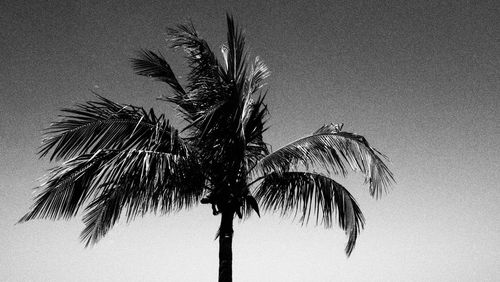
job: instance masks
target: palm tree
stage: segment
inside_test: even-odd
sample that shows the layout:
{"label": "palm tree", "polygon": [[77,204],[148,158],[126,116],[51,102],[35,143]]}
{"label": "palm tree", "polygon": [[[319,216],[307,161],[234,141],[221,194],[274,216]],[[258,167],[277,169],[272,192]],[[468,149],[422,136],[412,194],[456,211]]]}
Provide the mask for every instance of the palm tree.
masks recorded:
{"label": "palm tree", "polygon": [[[169,85],[174,93],[160,99],[175,105],[185,126],[180,130],[174,128],[164,116],[137,106],[118,104],[98,95],[95,101],[91,101],[63,110],[64,114],[46,130],[39,154],[53,161],[66,160],[50,170],[31,209],[19,222],[23,222],[36,218],[60,219],[73,217],[83,208],[85,226],[80,238],[87,246],[97,243],[123,215],[128,221],[150,212],[159,212],[165,214],[202,203],[211,205],[213,214],[222,216],[219,231],[219,281],[232,281],[232,242],[234,217],[247,218],[254,210],[260,217],[259,208],[296,216],[306,224],[311,214],[326,227],[331,227],[335,220],[348,236],[346,255],[351,254],[364,221],[360,208],[350,193],[330,176],[344,176],[351,170],[363,173],[372,196],[379,196],[393,181],[393,176],[383,160],[384,156],[370,145],[363,136],[341,130],[343,125],[324,125],[312,133],[273,152],[263,140],[268,112],[264,100],[263,81],[269,75],[268,68],[257,56],[251,63],[245,49],[245,38],[231,17],[227,15],[227,45],[222,46],[222,59],[218,59],[205,40],[200,37],[192,24],[180,25],[168,31],[172,48],[183,48],[190,70],[185,82],[181,84],[162,55],[148,50],[142,50],[131,62],[137,74],[154,78]],[[310,171],[312,167],[318,168],[322,173]]]}

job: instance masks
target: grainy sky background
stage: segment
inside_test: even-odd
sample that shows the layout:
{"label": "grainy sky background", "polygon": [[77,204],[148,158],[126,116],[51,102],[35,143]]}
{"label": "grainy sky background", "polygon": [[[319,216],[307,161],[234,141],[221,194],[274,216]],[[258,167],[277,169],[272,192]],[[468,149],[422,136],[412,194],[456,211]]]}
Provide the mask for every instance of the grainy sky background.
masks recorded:
{"label": "grainy sky background", "polygon": [[2,1],[0,6],[0,281],[216,281],[218,245],[214,238],[219,221],[206,205],[168,216],[148,216],[128,224],[119,224],[95,248],[85,249],[78,238],[83,226],[79,218],[66,222],[35,221],[20,225],[13,225],[28,209],[32,202],[32,189],[51,164],[36,157],[42,130],[57,116],[58,110],[93,98],[91,89],[117,102],[141,105],[173,114],[173,108],[154,99],[169,90],[165,86],[134,75],[127,61],[139,47],[163,51],[179,75],[183,75],[182,53],[168,51],[165,46],[165,28],[191,19],[216,51],[225,39],[225,11],[231,12],[245,29],[252,54],[261,56],[272,70],[267,99],[271,113],[267,142],[276,148],[315,130],[324,123],[344,122],[344,129],[365,135],[371,143],[390,157],[397,182],[392,191],[380,200],[370,198],[358,175],[343,181],[358,199],[368,221],[353,254],[348,260],[342,252],[347,239],[340,230],[298,224],[269,213],[235,225],[234,254],[234,281],[498,281],[500,277],[500,176],[500,1],[490,1],[287,1]]}

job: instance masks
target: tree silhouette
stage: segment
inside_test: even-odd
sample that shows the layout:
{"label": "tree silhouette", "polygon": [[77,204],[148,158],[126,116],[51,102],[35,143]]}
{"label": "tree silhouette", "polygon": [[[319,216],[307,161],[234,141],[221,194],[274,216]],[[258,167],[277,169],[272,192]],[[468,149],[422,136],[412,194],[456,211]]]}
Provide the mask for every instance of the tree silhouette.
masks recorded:
{"label": "tree silhouette", "polygon": [[[259,208],[297,217],[306,224],[311,215],[326,227],[330,227],[336,222],[348,235],[346,254],[351,254],[364,221],[360,208],[348,190],[330,176],[345,176],[351,170],[363,173],[372,196],[378,197],[393,181],[393,176],[383,160],[384,156],[369,144],[363,136],[341,130],[343,125],[324,125],[314,132],[271,153],[263,138],[268,111],[264,101],[263,81],[269,74],[267,66],[257,57],[253,61],[249,60],[242,31],[235,24],[232,17],[227,15],[227,44],[221,48],[223,60],[219,60],[205,40],[200,37],[192,24],[180,25],[168,31],[171,47],[184,49],[190,70],[185,83],[181,84],[162,55],[148,50],[143,50],[130,62],[137,74],[154,78],[169,85],[174,93],[161,99],[175,105],[186,126],[180,131],[172,126],[164,116],[137,106],[118,104],[98,95],[96,100],[62,110],[64,114],[46,130],[39,154],[53,161],[66,160],[50,170],[31,209],[19,222],[23,222],[36,218],[60,219],[73,217],[83,208],[85,228],[81,234],[81,239],[87,246],[98,242],[123,214],[129,221],[150,212],[160,212],[165,214],[202,203],[211,205],[213,214],[222,216],[219,231],[219,281],[232,281],[232,242],[234,217],[245,218],[254,211],[260,216]],[[310,167],[318,168],[324,173],[312,172]]]}

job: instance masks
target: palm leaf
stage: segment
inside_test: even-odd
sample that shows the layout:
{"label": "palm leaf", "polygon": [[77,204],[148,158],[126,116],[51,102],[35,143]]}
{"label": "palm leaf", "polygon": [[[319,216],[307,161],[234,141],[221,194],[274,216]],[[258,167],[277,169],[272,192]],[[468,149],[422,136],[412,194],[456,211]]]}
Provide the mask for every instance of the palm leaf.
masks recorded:
{"label": "palm leaf", "polygon": [[166,61],[164,57],[159,53],[157,54],[152,51],[148,50],[142,50],[137,54],[137,58],[132,58],[131,60],[132,66],[136,74],[149,77],[152,77],[158,80],[166,83],[171,86],[177,95],[184,95],[186,94],[183,88],[178,81],[170,66]]}
{"label": "palm leaf", "polygon": [[149,114],[142,108],[117,104],[98,95],[98,101],[90,101],[85,104],[81,104],[72,109],[63,109],[64,114],[59,121],[52,123],[45,132],[45,136],[39,153],[41,157],[47,156],[51,150],[50,160],[58,160],[64,158],[71,158],[80,154],[94,153],[103,148],[112,149],[139,147],[152,142],[157,142],[162,136],[171,134],[171,127],[162,114],[158,118],[152,109]]}
{"label": "palm leaf", "polygon": [[82,240],[86,239],[86,244],[94,243],[106,233],[118,219],[123,208],[127,210],[127,219],[131,220],[138,215],[143,215],[148,212],[156,212],[167,213],[195,205],[201,197],[205,181],[199,166],[187,155],[145,150],[130,149],[121,151],[115,150],[102,150],[92,155],[88,154],[77,157],[51,170],[48,181],[39,188],[44,188],[37,197],[32,209],[19,221],[22,222],[36,218],[47,218],[51,219],[68,218],[74,216],[82,206],[86,206],[84,220],[86,227],[82,235]]}
{"label": "palm leaf", "polygon": [[327,125],[322,127],[311,135],[305,137],[297,140],[283,147],[261,159],[252,170],[265,174],[275,171],[278,172],[285,172],[302,165],[307,169],[311,166],[319,166],[335,174],[346,175],[348,166],[355,171],[361,171],[365,176],[365,181],[369,184],[371,196],[379,197],[384,190],[394,181],[392,173],[380,157],[385,157],[375,149],[371,147],[363,136],[352,133],[341,131],[333,125]]}
{"label": "palm leaf", "polygon": [[247,107],[249,109],[248,113],[244,113],[245,117],[242,123],[243,131],[245,142],[245,157],[247,170],[254,166],[261,159],[269,154],[269,149],[267,143],[264,142],[263,133],[268,129],[265,125],[267,120],[268,112],[267,106],[263,103],[265,95],[261,95]]}
{"label": "palm leaf", "polygon": [[86,226],[80,237],[88,245],[97,243],[107,232],[119,218],[124,210],[128,222],[138,216],[142,216],[149,212],[160,212],[164,214],[196,205],[201,198],[204,186],[204,180],[199,167],[193,168],[191,160],[181,156],[168,153],[139,150],[130,150],[121,152],[103,168],[100,180],[104,184],[99,187],[102,191],[85,209],[84,222]]}
{"label": "palm leaf", "polygon": [[316,219],[316,223],[320,222],[329,229],[332,225],[334,216],[336,216],[338,225],[348,234],[349,239],[345,249],[347,255],[350,255],[355,245],[357,237],[364,224],[364,218],[360,209],[352,195],[341,185],[330,178],[326,176],[314,173],[300,172],[274,172],[264,176],[262,180],[255,190],[255,197],[264,209],[270,211],[279,211],[282,216],[293,214],[295,216],[300,215],[299,221],[303,223],[308,223],[312,212]]}
{"label": "palm leaf", "polygon": [[86,208],[87,212],[83,219],[85,227],[80,236],[82,242],[84,242],[86,247],[87,247],[96,243],[105,235],[118,220],[121,214],[123,207],[123,196],[119,193],[118,189],[113,189],[111,188],[102,193],[99,197],[95,198]]}
{"label": "palm leaf", "polygon": [[[32,208],[20,221],[24,221],[36,218],[48,218],[52,219],[67,218],[75,216],[81,207],[86,206],[84,220],[87,226],[81,237],[88,242],[95,242],[105,234],[118,218],[122,208],[126,208],[128,220],[149,211],[167,213],[185,207],[193,206],[200,197],[203,190],[205,179],[196,157],[196,152],[191,149],[162,115],[157,117],[152,109],[148,114],[141,108],[129,106],[121,106],[100,96],[98,101],[79,105],[77,109],[67,109],[63,119],[51,125],[48,131],[49,139],[42,145],[41,156],[47,155],[52,149],[52,158],[67,158],[75,154],[80,154],[49,171],[48,180],[40,187],[41,191]],[[110,207],[120,205],[119,209]]]}
{"label": "palm leaf", "polygon": [[227,59],[226,63],[228,67],[227,73],[234,83],[236,89],[237,89],[236,93],[244,93],[244,86],[246,81],[247,65],[247,56],[245,50],[245,38],[241,29],[237,27],[234,21],[233,17],[228,14],[226,17],[227,19],[227,25],[228,29],[227,34],[227,42],[228,46],[227,51]]}
{"label": "palm leaf", "polygon": [[254,93],[262,87],[264,86],[264,85],[263,81],[270,76],[270,72],[266,64],[264,64],[260,57],[256,57],[253,64],[252,64],[250,72],[247,81],[248,79],[248,93],[252,94],[253,93]]}

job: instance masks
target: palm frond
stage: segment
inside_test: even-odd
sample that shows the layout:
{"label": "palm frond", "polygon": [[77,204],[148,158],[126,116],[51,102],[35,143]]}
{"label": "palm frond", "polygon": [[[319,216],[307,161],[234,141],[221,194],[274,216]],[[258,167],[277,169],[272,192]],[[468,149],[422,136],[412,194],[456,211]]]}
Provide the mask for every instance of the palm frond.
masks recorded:
{"label": "palm frond", "polygon": [[51,150],[50,160],[68,159],[81,154],[92,154],[101,149],[114,149],[140,147],[152,142],[158,143],[158,139],[165,138],[161,136],[171,134],[170,126],[164,115],[156,116],[153,110],[148,113],[142,108],[117,104],[98,95],[98,101],[90,101],[85,104],[81,104],[74,108],[61,110],[66,114],[61,116],[60,120],[51,124],[45,132],[45,137],[39,152],[41,157],[48,155]]}
{"label": "palm frond", "polygon": [[126,208],[128,221],[149,211],[166,213],[196,204],[203,191],[205,178],[197,160],[196,154],[162,115],[158,117],[152,110],[148,113],[141,108],[129,106],[121,106],[100,96],[100,101],[80,105],[75,109],[64,110],[68,114],[50,127],[47,134],[52,134],[42,147],[41,156],[47,155],[52,149],[52,158],[68,158],[75,154],[79,155],[51,170],[31,210],[19,221],[25,221],[36,218],[48,218],[52,219],[67,218],[76,215],[80,208],[86,206],[84,220],[87,226],[82,236],[88,242],[95,242],[107,232],[118,218],[122,208]]}
{"label": "palm frond", "polygon": [[85,227],[80,236],[81,241],[84,242],[86,247],[90,246],[96,243],[107,234],[107,233],[118,220],[122,212],[123,206],[123,196],[116,187],[112,186],[113,187],[104,191],[100,196],[95,198],[86,208],[87,212],[84,217],[83,220]]}
{"label": "palm frond", "polygon": [[177,28],[171,28],[166,31],[170,37],[171,48],[183,48],[186,53],[190,69],[188,76],[187,95],[170,97],[164,97],[165,100],[175,103],[179,106],[186,119],[192,121],[200,117],[200,111],[205,112],[227,97],[227,80],[225,72],[214,54],[205,40],[201,38],[192,24],[178,25]]}
{"label": "palm frond", "polygon": [[263,135],[267,129],[266,125],[268,113],[267,105],[264,104],[265,95],[261,95],[247,107],[249,112],[244,113],[244,119],[241,126],[244,128],[244,137],[246,146],[245,151],[245,157],[247,166],[247,170],[254,166],[261,159],[269,154],[269,150],[268,145],[264,142]]}
{"label": "palm frond", "polygon": [[355,200],[343,186],[326,176],[314,173],[300,172],[274,172],[264,176],[262,180],[255,190],[255,197],[264,209],[270,211],[279,211],[282,216],[293,214],[295,216],[300,215],[299,221],[303,223],[308,223],[312,212],[316,219],[316,223],[320,222],[329,229],[332,225],[334,216],[336,216],[338,225],[348,234],[349,238],[345,250],[347,255],[350,255],[355,245],[357,237],[364,224],[364,218],[360,209]]}
{"label": "palm frond", "polygon": [[100,172],[106,162],[108,162],[116,156],[116,151],[99,151],[94,154],[83,154],[62,164],[50,170],[45,183],[38,187],[41,191],[35,198],[35,202],[28,213],[21,218],[18,222],[23,222],[37,218],[47,218],[53,220],[63,218],[67,219],[76,215],[79,210],[86,200],[94,194],[96,186],[92,185],[96,177]]}
{"label": "palm frond", "polygon": [[243,93],[247,70],[247,55],[245,51],[245,38],[241,29],[236,25],[232,16],[227,13],[227,25],[228,29],[227,34],[227,61],[228,69],[227,73],[234,83],[238,93]]}
{"label": "palm frond", "polygon": [[118,219],[122,209],[126,209],[127,220],[132,220],[138,215],[143,215],[149,212],[156,212],[167,213],[195,205],[201,197],[205,181],[200,168],[187,152],[166,152],[131,149],[126,150],[101,150],[94,154],[86,154],[75,158],[51,170],[47,182],[39,188],[43,188],[31,210],[19,222],[40,218],[59,219],[74,217],[82,206],[86,206],[84,221],[87,226],[82,234],[82,240],[86,239],[86,244],[94,243],[106,233]]}
{"label": "palm frond", "polygon": [[136,74],[140,75],[154,78],[158,80],[166,83],[171,86],[177,95],[184,95],[187,93],[185,91],[178,81],[170,66],[166,61],[164,57],[159,53],[157,54],[152,51],[148,50],[142,50],[137,53],[137,58],[132,58],[131,61],[133,69],[136,73]]}
{"label": "palm frond", "polygon": [[381,158],[383,155],[378,151],[370,146],[363,136],[352,133],[341,131],[333,125],[327,125],[322,127],[311,135],[305,137],[297,140],[283,147],[261,159],[254,168],[255,171],[265,174],[275,171],[278,172],[285,172],[302,165],[307,169],[311,166],[319,166],[335,174],[346,175],[348,166],[353,170],[362,172],[365,176],[365,181],[369,184],[371,196],[379,197],[382,193],[394,180],[393,175]]}
{"label": "palm frond", "polygon": [[138,216],[142,216],[150,212],[159,212],[163,214],[194,206],[198,203],[202,196],[204,185],[204,179],[200,172],[200,168],[195,166],[191,160],[187,159],[188,156],[180,156],[169,153],[139,150],[127,150],[119,153],[113,160],[104,167],[100,176],[100,181],[104,183],[100,187],[102,191],[85,209],[84,222],[86,226],[80,237],[88,245],[97,243],[119,218],[123,210],[128,222]]}
{"label": "palm frond", "polygon": [[254,93],[258,90],[264,85],[263,81],[270,76],[270,72],[269,69],[266,64],[264,64],[262,60],[257,56],[254,61],[253,66],[252,64],[248,80],[249,89],[248,92],[250,93]]}

